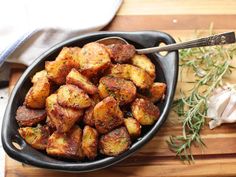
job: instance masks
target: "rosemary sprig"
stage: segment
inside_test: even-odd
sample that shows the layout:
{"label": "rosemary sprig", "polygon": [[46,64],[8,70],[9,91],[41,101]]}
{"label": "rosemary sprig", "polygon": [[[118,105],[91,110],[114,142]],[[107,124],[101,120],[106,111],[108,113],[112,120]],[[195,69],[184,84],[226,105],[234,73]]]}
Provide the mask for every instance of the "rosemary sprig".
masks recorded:
{"label": "rosemary sprig", "polygon": [[175,100],[173,106],[174,110],[178,115],[181,121],[182,125],[182,135],[176,136],[175,135],[170,137],[168,143],[170,149],[176,153],[182,160],[186,160],[189,162],[194,159],[190,148],[194,145],[200,147],[204,147],[205,145],[200,135],[202,129],[204,124],[207,111],[207,101],[212,91],[220,84],[222,84],[223,79],[226,74],[231,72],[232,67],[230,63],[233,57],[236,53],[235,46],[231,45],[232,46],[221,46],[200,48],[188,49],[184,49],[180,51],[180,77],[187,74],[195,79],[188,83],[193,83],[193,87],[188,91],[183,92],[180,87],[181,98]]}

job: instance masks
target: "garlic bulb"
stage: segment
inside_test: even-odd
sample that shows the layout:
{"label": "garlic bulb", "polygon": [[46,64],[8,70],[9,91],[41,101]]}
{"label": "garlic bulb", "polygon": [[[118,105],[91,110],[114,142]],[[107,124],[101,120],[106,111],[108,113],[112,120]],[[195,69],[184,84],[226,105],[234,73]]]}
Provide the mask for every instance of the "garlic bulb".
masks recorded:
{"label": "garlic bulb", "polygon": [[216,127],[221,125],[223,123],[232,123],[236,122],[236,94],[235,90],[230,87],[224,87],[222,88],[218,88],[214,91],[212,96],[209,98],[208,105],[207,117],[213,119],[209,123],[210,130]]}

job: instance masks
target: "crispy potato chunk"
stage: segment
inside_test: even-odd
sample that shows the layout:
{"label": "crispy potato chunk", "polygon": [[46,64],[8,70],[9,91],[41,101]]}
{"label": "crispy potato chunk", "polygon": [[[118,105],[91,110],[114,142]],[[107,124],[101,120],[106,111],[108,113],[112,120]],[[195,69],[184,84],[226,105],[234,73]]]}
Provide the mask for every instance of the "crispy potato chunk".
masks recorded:
{"label": "crispy potato chunk", "polygon": [[96,126],[95,125],[95,122],[93,114],[94,110],[94,106],[91,106],[87,109],[86,110],[84,114],[83,120],[84,124],[88,125],[92,127]]}
{"label": "crispy potato chunk", "polygon": [[56,130],[56,127],[53,123],[49,117],[48,115],[45,122],[48,127],[54,131]]}
{"label": "crispy potato chunk", "polygon": [[99,95],[103,98],[105,98],[109,96],[113,96],[118,102],[119,100],[119,104],[122,105],[129,103],[135,98],[136,92],[136,88],[134,84],[130,81],[124,80],[126,79],[111,77],[107,76],[100,79],[98,88],[99,90]]}
{"label": "crispy potato chunk", "polygon": [[92,160],[97,156],[98,140],[98,134],[97,130],[91,127],[86,125],[83,130],[82,143],[82,149],[85,155],[88,159]]}
{"label": "crispy potato chunk", "polygon": [[94,106],[102,100],[99,94],[97,93],[95,94],[90,96],[90,98],[91,98],[93,102],[92,105],[94,105]]}
{"label": "crispy potato chunk", "polygon": [[80,68],[82,74],[89,78],[92,76],[96,75],[99,72],[104,70],[109,67],[110,63],[111,63],[109,55],[105,47],[101,44],[94,42],[93,42],[85,45],[81,50],[79,54],[79,58]]}
{"label": "crispy potato chunk", "polygon": [[49,155],[62,157],[76,159],[83,159],[84,155],[80,153],[83,151],[81,150],[82,136],[82,130],[78,127],[73,127],[69,132],[65,133],[54,132],[50,137],[49,137],[47,146],[46,151]]}
{"label": "crispy potato chunk", "polygon": [[136,54],[131,60],[131,64],[140,68],[146,71],[153,79],[154,80],[156,76],[155,71],[155,66],[151,61],[146,55],[140,55]]}
{"label": "crispy potato chunk", "polygon": [[136,51],[135,52],[135,47],[133,45],[127,44],[112,44],[107,46],[106,46],[108,50],[110,56],[112,60],[118,63],[125,63],[129,62],[132,57],[134,56]]}
{"label": "crispy potato chunk", "polygon": [[63,85],[58,89],[57,96],[57,100],[60,105],[64,107],[67,107],[76,109],[80,109],[89,107],[92,103],[91,100],[87,94],[82,90],[77,87],[78,86],[72,85]]}
{"label": "crispy potato chunk", "polygon": [[149,74],[144,70],[135,66],[127,64],[118,64],[111,68],[111,76],[127,79],[133,81],[133,82],[136,86],[141,88],[142,89],[148,88],[153,84],[153,80]]}
{"label": "crispy potato chunk", "polygon": [[46,116],[46,111],[43,109],[30,109],[25,106],[22,106],[18,107],[16,114],[16,119],[20,127],[21,126],[31,126],[35,125],[44,120],[45,120],[47,115]]}
{"label": "crispy potato chunk", "polygon": [[84,124],[88,125],[92,127],[96,126],[95,125],[95,122],[93,114],[94,110],[94,106],[101,101],[101,99],[99,95],[100,94],[93,94],[95,95],[91,95],[92,102],[92,106],[91,106],[85,110],[84,116],[83,119]]}
{"label": "crispy potato chunk", "polygon": [[165,97],[166,88],[166,84],[164,83],[157,82],[153,83],[153,84],[149,90],[149,98],[152,102],[156,102],[160,100],[163,100]]}
{"label": "crispy potato chunk", "polygon": [[142,125],[151,125],[159,118],[160,114],[159,108],[152,103],[151,101],[140,98],[136,98],[134,102],[133,102],[131,107],[132,113],[135,119]]}
{"label": "crispy potato chunk", "polygon": [[68,84],[72,84],[77,86],[83,90],[87,93],[89,94],[93,94],[97,93],[98,90],[96,86],[87,79],[89,78],[87,78],[80,73],[80,72],[73,68],[67,76],[66,79],[66,83]]}
{"label": "crispy potato chunk", "polygon": [[29,127],[19,128],[18,131],[22,138],[30,145],[34,148],[37,149],[41,150],[45,150],[47,146],[48,139],[50,135],[50,131],[48,126],[38,126],[36,127]]}
{"label": "crispy potato chunk", "polygon": [[82,118],[83,112],[83,110],[77,110],[60,106],[57,102],[57,94],[51,94],[46,100],[46,110],[52,124],[55,125],[58,132],[68,132],[70,129],[75,123],[77,121],[81,118]]}
{"label": "crispy potato chunk", "polygon": [[42,70],[42,71],[37,72],[32,78],[31,82],[34,83],[38,82],[41,78],[46,78],[47,76],[47,71],[46,70]]}
{"label": "crispy potato chunk", "polygon": [[138,138],[141,134],[141,126],[137,120],[131,117],[124,119],[124,123],[128,132],[132,139],[133,138]]}
{"label": "crispy potato chunk", "polygon": [[35,82],[26,95],[25,100],[25,105],[29,108],[33,108],[40,109],[45,107],[45,102],[47,97],[49,96],[50,92],[50,84],[47,78],[48,77],[44,77],[42,78],[36,82]]}
{"label": "crispy potato chunk", "polygon": [[156,101],[161,101],[165,99],[166,85],[165,83],[158,82],[154,82],[156,83],[153,83],[151,87],[149,89],[143,90],[142,89],[141,93],[137,93],[136,96],[139,98],[141,98],[149,100],[153,102],[154,103],[158,102]]}
{"label": "crispy potato chunk", "polygon": [[123,124],[123,114],[119,107],[119,105],[117,101],[112,97],[108,97],[106,98],[97,104],[96,105],[94,108],[94,114],[95,126],[98,132],[102,134],[106,133],[110,131],[116,127],[122,124]]}
{"label": "crispy potato chunk", "polygon": [[131,142],[130,137],[125,127],[120,127],[122,128],[118,128],[106,134],[101,136],[99,143],[99,148],[101,153],[110,156],[116,156],[124,152],[130,148]]}
{"label": "crispy potato chunk", "polygon": [[59,54],[55,61],[46,61],[45,64],[45,70],[46,68],[48,78],[56,83],[60,85],[65,83],[66,79],[66,77],[73,67],[74,68],[79,68],[79,61],[78,56],[81,49],[77,47],[72,48],[64,47],[60,53]]}

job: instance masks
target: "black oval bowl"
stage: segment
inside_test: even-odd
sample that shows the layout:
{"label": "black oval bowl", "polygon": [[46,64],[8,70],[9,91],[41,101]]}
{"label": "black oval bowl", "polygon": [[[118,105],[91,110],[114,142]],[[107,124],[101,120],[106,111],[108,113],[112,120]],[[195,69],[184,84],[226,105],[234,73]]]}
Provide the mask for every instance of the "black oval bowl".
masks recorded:
{"label": "black oval bowl", "polygon": [[[105,37],[114,36],[122,37],[132,44],[137,48],[158,46],[161,42],[168,44],[175,43],[174,39],[166,33],[155,31],[142,31],[138,32],[98,32],[79,36],[58,44],[47,51],[37,58],[26,70],[18,81],[10,97],[5,113],[2,128],[2,140],[3,146],[7,154],[14,159],[24,163],[43,168],[66,171],[73,172],[86,172],[101,169],[112,165],[128,157],[148,142],[155,135],[166,119],[170,110],[176,87],[178,72],[178,51],[170,52],[165,56],[162,56],[157,53],[151,54],[149,56],[156,67],[156,81],[166,82],[167,86],[167,89],[165,101],[158,105],[161,111],[160,117],[154,125],[143,128],[141,137],[133,143],[130,149],[116,157],[111,157],[99,156],[93,161],[89,161],[77,162],[54,158],[49,156],[45,153],[37,150],[26,144],[24,140],[20,136],[17,130],[19,128],[15,118],[17,108],[23,103],[25,95],[31,86],[30,78],[38,71],[42,70],[44,67],[44,62],[48,60],[54,60],[64,46],[77,46],[81,47],[85,44]],[[13,141],[21,146],[21,149],[16,148],[13,144]]]}

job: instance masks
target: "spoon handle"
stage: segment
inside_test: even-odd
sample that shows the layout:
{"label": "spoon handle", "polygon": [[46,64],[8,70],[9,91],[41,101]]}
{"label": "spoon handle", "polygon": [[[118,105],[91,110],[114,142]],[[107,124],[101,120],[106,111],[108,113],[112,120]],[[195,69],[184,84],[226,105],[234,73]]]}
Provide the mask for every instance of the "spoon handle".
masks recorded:
{"label": "spoon handle", "polygon": [[225,33],[214,35],[189,41],[180,43],[167,45],[159,47],[155,47],[142,49],[138,49],[135,51],[139,54],[145,54],[157,52],[166,51],[172,51],[180,49],[194,48],[197,47],[210,46],[228,44],[230,44],[235,42],[235,33],[233,32],[225,32]]}

